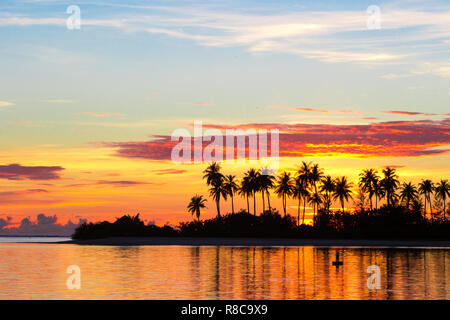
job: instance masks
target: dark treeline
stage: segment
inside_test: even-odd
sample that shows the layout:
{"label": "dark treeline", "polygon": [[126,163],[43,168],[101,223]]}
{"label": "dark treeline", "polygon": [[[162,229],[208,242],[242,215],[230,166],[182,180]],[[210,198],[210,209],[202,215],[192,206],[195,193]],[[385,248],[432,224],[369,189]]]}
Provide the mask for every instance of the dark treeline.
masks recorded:
{"label": "dark treeline", "polygon": [[[140,220],[139,215],[120,217],[114,222],[86,223],[77,228],[73,236],[74,239],[99,238],[117,236],[187,236],[210,237],[279,237],[302,238],[362,238],[411,239],[423,238],[448,239],[450,235],[450,223],[446,215],[446,200],[450,195],[450,186],[445,179],[436,184],[429,180],[422,180],[418,187],[410,183],[400,183],[395,169],[388,167],[382,170],[381,178],[376,169],[366,169],[360,175],[357,195],[353,193],[353,184],[345,176],[334,178],[326,175],[318,165],[303,162],[293,178],[287,171],[276,177],[265,171],[250,169],[239,182],[234,175],[223,175],[219,163],[213,163],[206,168],[204,175],[212,199],[215,203],[217,214],[216,218],[204,220],[200,219],[202,209],[206,208],[207,200],[201,195],[193,196],[186,209],[197,218],[193,221],[180,223],[178,227],[146,225]],[[274,208],[270,201],[271,190],[281,199],[283,216]],[[247,208],[235,213],[235,196],[241,196],[245,199]],[[287,199],[295,199],[297,206],[296,218],[287,212]],[[220,206],[221,200],[230,200],[232,212],[221,216]],[[305,212],[308,204],[313,206],[312,225],[305,224]],[[345,204],[351,199],[355,200],[356,207],[349,212],[345,210]],[[258,194],[262,202],[262,212],[257,214],[256,205]],[[339,210],[331,210],[332,201],[336,201],[341,205]]]}
{"label": "dark treeline", "polygon": [[144,236],[174,236],[178,235],[178,231],[169,226],[159,227],[155,225],[146,225],[140,218],[138,213],[136,216],[125,215],[119,218],[113,223],[106,221],[95,223],[88,223],[86,222],[77,227],[72,237],[74,239],[88,239],[112,237],[128,237],[133,236],[137,237]]}
{"label": "dark treeline", "polygon": [[[221,171],[221,165],[214,161],[203,172],[212,200],[216,203],[217,216],[220,217],[220,200],[231,200],[232,212],[234,214],[234,199],[236,195],[240,195],[246,200],[247,212],[257,215],[256,208],[257,196],[261,195],[262,205],[262,212],[271,211],[270,192],[274,193],[281,199],[284,217],[287,213],[287,199],[295,199],[297,208],[296,219],[298,225],[305,223],[306,205],[312,205],[314,217],[319,211],[329,214],[336,212],[345,213],[345,204],[350,200],[355,200],[356,209],[371,211],[378,209],[382,201],[386,207],[391,208],[402,206],[409,210],[421,211],[425,219],[428,211],[432,218],[446,218],[447,210],[446,202],[450,194],[450,185],[446,179],[435,184],[429,179],[423,179],[417,187],[410,182],[401,184],[395,168],[387,167],[381,171],[381,177],[376,169],[366,169],[361,172],[357,186],[358,193],[353,192],[355,185],[344,176],[334,178],[329,175],[325,175],[323,169],[317,164],[302,162],[294,176],[286,171],[275,177],[269,170],[249,169],[239,181],[234,175],[224,175]],[[199,220],[201,209],[206,208],[206,199],[201,195],[195,195],[188,206],[188,211],[195,215]],[[340,204],[340,210],[332,212],[331,207],[334,200]],[[250,197],[254,201],[250,209]]]}

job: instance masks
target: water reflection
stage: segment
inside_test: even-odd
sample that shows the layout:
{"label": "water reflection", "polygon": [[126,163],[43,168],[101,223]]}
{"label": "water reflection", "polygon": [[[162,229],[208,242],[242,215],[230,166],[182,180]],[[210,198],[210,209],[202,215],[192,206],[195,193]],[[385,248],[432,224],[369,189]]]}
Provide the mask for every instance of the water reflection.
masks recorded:
{"label": "water reflection", "polygon": [[[450,277],[448,262],[450,251],[441,249],[408,249],[354,248],[292,247],[287,248],[261,247],[115,247],[37,244],[0,244],[0,299],[7,299],[449,299]],[[66,285],[66,267],[73,264],[80,266],[82,274],[81,290],[67,290]],[[367,280],[370,275],[366,272],[369,265],[378,265],[381,271],[381,290],[368,290]],[[344,266],[337,267],[333,266],[337,249]]]}

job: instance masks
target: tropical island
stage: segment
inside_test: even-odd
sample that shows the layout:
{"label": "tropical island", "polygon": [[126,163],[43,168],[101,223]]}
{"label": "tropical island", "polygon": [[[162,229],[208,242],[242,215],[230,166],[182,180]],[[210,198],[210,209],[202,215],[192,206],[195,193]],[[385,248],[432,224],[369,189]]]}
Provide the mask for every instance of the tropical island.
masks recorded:
{"label": "tropical island", "polygon": [[[214,161],[204,171],[204,178],[209,188],[209,195],[216,205],[217,215],[214,219],[201,220],[201,210],[205,208],[207,199],[198,194],[193,196],[187,206],[187,211],[194,216],[194,221],[182,222],[176,227],[166,225],[162,227],[150,224],[146,225],[138,215],[123,215],[114,222],[84,223],[77,228],[72,236],[73,242],[81,244],[171,244],[222,244],[245,245],[257,243],[277,245],[294,244],[300,239],[305,243],[329,243],[322,240],[333,240],[333,243],[365,243],[360,240],[389,244],[401,241],[443,241],[448,244],[450,237],[450,223],[446,205],[446,201],[450,195],[450,185],[446,179],[436,183],[425,178],[417,187],[410,182],[400,184],[395,168],[387,167],[382,170],[380,175],[376,169],[365,169],[359,176],[359,180],[356,186],[344,176],[334,178],[325,174],[318,164],[302,162],[294,176],[287,172],[282,172],[278,177],[265,169],[249,169],[240,181],[235,176],[222,173],[220,164]],[[282,201],[282,214],[270,204],[271,193],[277,195]],[[234,200],[237,195],[245,198],[247,207],[235,212]],[[221,200],[230,200],[232,212],[222,215],[220,209]],[[297,204],[296,217],[287,211],[287,199],[294,199]],[[305,224],[305,215],[307,203],[313,207],[312,224]],[[257,214],[255,201],[261,196],[263,211]],[[354,199],[355,207],[350,209],[346,208],[346,203]],[[333,201],[340,203],[340,208],[336,210],[331,209]],[[250,207],[250,198],[252,201],[253,213]],[[261,239],[273,239],[268,242]],[[113,241],[99,239],[114,239]],[[219,238],[223,240],[210,240]]]}

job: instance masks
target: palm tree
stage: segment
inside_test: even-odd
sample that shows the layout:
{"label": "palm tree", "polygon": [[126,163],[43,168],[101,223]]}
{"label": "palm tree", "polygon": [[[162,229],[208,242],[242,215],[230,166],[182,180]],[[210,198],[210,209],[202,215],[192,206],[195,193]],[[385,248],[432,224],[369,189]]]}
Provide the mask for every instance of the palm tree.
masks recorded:
{"label": "palm tree", "polygon": [[360,180],[359,185],[362,189],[365,192],[369,194],[370,209],[372,212],[373,208],[372,198],[374,194],[375,196],[375,185],[378,181],[378,177],[377,172],[375,169],[365,169],[360,175]]}
{"label": "palm tree", "polygon": [[217,212],[218,217],[220,217],[220,199],[222,196],[225,200],[227,197],[227,193],[223,185],[224,176],[220,171],[221,168],[219,163],[213,161],[203,172],[204,174],[203,179],[207,178],[207,185],[212,187],[209,190],[211,195],[216,202]]}
{"label": "palm tree", "polygon": [[[295,186],[294,186],[292,194],[293,198],[298,199],[297,216],[297,225],[299,225],[300,219],[300,215],[301,201],[303,198],[304,202],[304,208],[306,205],[307,197],[309,196],[309,192],[306,188],[306,184],[303,180],[301,176],[297,176],[295,180]],[[304,212],[303,214],[303,224],[304,222]]]}
{"label": "palm tree", "polygon": [[383,173],[384,177],[383,178],[380,182],[387,201],[387,205],[389,206],[393,205],[397,197],[396,193],[395,193],[399,183],[395,168],[387,167],[383,169]]}
{"label": "palm tree", "polygon": [[224,179],[224,187],[228,194],[231,198],[232,206],[232,214],[234,214],[235,213],[234,208],[234,195],[239,188],[234,175],[226,175]]}
{"label": "palm tree", "polygon": [[207,178],[207,185],[210,186],[214,181],[223,179],[224,177],[222,173],[220,172],[221,168],[220,164],[216,162],[212,162],[203,172],[204,174],[203,179]]}
{"label": "palm tree", "polygon": [[429,204],[430,210],[430,214],[432,215],[431,195],[434,189],[434,185],[432,181],[428,179],[423,179],[419,184],[419,188],[418,190],[420,194],[424,195],[424,214],[426,218],[427,199]]}
{"label": "palm tree", "polygon": [[297,176],[301,181],[302,185],[303,201],[303,211],[302,224],[304,224],[305,213],[306,209],[306,205],[308,198],[310,194],[308,189],[309,189],[311,182],[311,170],[312,166],[311,163],[308,163],[304,161],[302,161],[302,163],[299,167],[297,172]]}
{"label": "palm tree", "polygon": [[445,219],[446,211],[446,201],[447,197],[450,197],[450,185],[447,180],[442,180],[436,185],[435,190],[435,196],[443,201],[443,211],[444,217]]}
{"label": "palm tree", "polygon": [[247,176],[246,176],[241,180],[241,184],[239,190],[239,194],[246,198],[247,206],[247,213],[250,213],[249,208],[249,197],[252,193],[251,185]]}
{"label": "palm tree", "polygon": [[207,201],[208,200],[204,199],[202,195],[196,195],[192,197],[190,202],[187,207],[189,212],[193,215],[195,214],[199,222],[200,218],[200,211],[201,209],[206,207],[205,204]]}
{"label": "palm tree", "polygon": [[282,203],[284,211],[284,216],[286,216],[286,212],[287,198],[289,196],[293,193],[294,189],[294,187],[292,184],[291,178],[289,173],[285,172],[280,176],[278,177],[275,192],[278,196],[282,198]]}
{"label": "palm tree", "polygon": [[262,194],[263,206],[263,212],[265,212],[265,208],[264,193],[267,195],[267,198],[269,210],[271,212],[270,198],[270,194],[269,190],[273,188],[274,186],[274,181],[275,177],[269,173],[266,169],[262,169],[260,173],[259,178],[259,187]]}
{"label": "palm tree", "polygon": [[297,172],[297,176],[302,180],[308,190],[308,188],[311,182],[311,164],[304,161],[302,161],[302,163]]}
{"label": "palm tree", "polygon": [[318,193],[317,187],[317,183],[320,182],[323,177],[323,171],[319,166],[318,164],[313,164],[310,169],[310,173],[309,178],[310,182],[314,189],[314,193]]}
{"label": "palm tree", "polygon": [[403,183],[401,187],[400,193],[400,197],[401,201],[407,200],[406,201],[406,208],[409,209],[409,204],[415,199],[417,199],[418,193],[417,188],[410,182],[408,183]]}
{"label": "palm tree", "polygon": [[322,202],[322,198],[320,194],[316,193],[315,193],[310,197],[309,201],[312,205],[313,204],[314,211],[313,216],[313,226],[314,224],[316,213],[316,209]]}
{"label": "palm tree", "polygon": [[329,212],[331,203],[331,196],[335,189],[335,185],[333,179],[329,174],[322,179],[322,184],[320,188],[320,192],[324,193],[324,194],[323,198],[326,210]]}
{"label": "palm tree", "polygon": [[260,191],[259,180],[260,172],[252,168],[246,173],[247,180],[248,178],[249,187],[251,191],[253,197],[254,211],[254,216],[256,216],[256,193]]}
{"label": "palm tree", "polygon": [[342,210],[344,213],[345,209],[344,206],[344,202],[349,200],[349,198],[352,199],[351,193],[352,194],[351,188],[354,187],[352,183],[347,181],[347,177],[343,176],[341,178],[337,178],[335,181],[335,188],[333,196],[334,199],[339,199],[341,203]]}
{"label": "palm tree", "polygon": [[378,206],[378,201],[382,199],[384,196],[384,190],[382,186],[381,182],[378,178],[375,182],[374,180],[373,188],[374,186],[375,203],[375,207],[377,210]]}
{"label": "palm tree", "polygon": [[223,180],[215,180],[217,181],[213,181],[211,186],[209,190],[211,197],[216,201],[217,213],[218,217],[220,217],[220,200],[222,197],[225,201],[226,200],[228,195],[228,191],[224,188],[224,185]]}

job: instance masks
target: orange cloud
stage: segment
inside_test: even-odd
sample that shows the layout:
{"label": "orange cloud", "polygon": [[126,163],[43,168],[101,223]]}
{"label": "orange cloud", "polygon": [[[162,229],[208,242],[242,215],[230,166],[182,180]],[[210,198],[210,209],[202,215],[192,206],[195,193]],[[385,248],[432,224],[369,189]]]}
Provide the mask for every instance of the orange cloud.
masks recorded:
{"label": "orange cloud", "polygon": [[[278,123],[231,125],[203,125],[203,128],[230,129],[278,129],[280,133],[279,137],[280,157],[331,156],[370,157],[390,156],[394,157],[436,155],[447,153],[448,150],[435,148],[450,145],[450,121],[445,120],[435,121],[428,120],[384,122],[356,125],[304,124],[288,124]],[[155,136],[153,140],[149,141],[106,143],[106,146],[116,148],[118,157],[141,158],[155,160],[171,160],[171,149],[179,142],[171,140],[171,136]],[[210,142],[203,144],[203,148]],[[193,138],[190,143],[193,147]]]}
{"label": "orange cloud", "polygon": [[8,165],[0,165],[0,179],[17,180],[53,180],[60,179],[59,172],[65,169],[59,166],[23,166],[19,164],[10,164]]}

